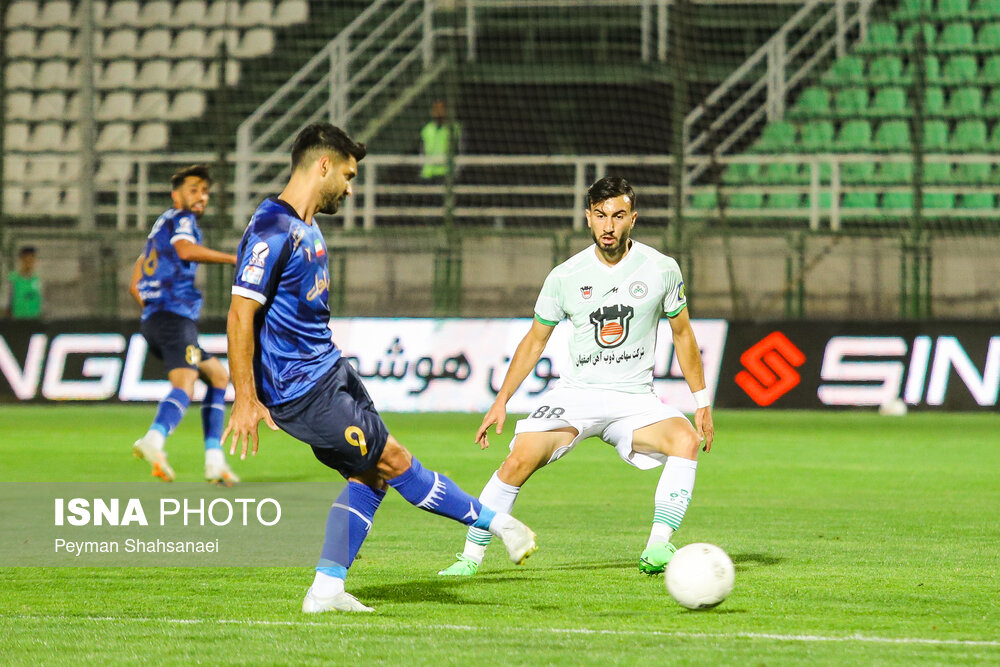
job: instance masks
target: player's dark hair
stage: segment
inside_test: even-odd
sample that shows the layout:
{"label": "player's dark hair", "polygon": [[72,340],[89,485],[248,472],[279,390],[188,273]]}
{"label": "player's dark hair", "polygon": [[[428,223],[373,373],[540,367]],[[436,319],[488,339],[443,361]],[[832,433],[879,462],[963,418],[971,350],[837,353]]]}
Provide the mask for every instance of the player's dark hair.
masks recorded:
{"label": "player's dark hair", "polygon": [[195,177],[204,180],[208,185],[212,185],[212,181],[208,165],[202,164],[196,164],[180,169],[171,176],[171,184],[172,190],[176,190],[180,188],[188,177]]}
{"label": "player's dark hair", "polygon": [[635,211],[636,205],[636,197],[632,188],[626,179],[619,177],[605,177],[592,184],[587,193],[587,200],[588,208],[592,208],[595,205],[608,199],[624,195],[629,197],[631,204],[631,210]]}
{"label": "player's dark hair", "polygon": [[28,245],[30,246],[25,246],[21,247],[18,253],[18,258],[23,257],[29,255],[37,255],[37,247]]}
{"label": "player's dark hair", "polygon": [[345,131],[329,123],[314,123],[301,130],[295,139],[291,151],[291,165],[293,170],[302,165],[308,153],[317,149],[327,152],[336,152],[345,160],[351,155],[358,161],[362,160],[367,152],[365,144],[354,141]]}

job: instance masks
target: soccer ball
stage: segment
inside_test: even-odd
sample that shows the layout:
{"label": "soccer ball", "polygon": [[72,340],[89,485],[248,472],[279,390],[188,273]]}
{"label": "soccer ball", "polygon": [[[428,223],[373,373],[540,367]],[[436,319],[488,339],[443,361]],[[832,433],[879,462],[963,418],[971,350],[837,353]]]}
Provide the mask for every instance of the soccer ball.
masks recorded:
{"label": "soccer ball", "polygon": [[680,604],[686,608],[696,610],[713,608],[722,602],[733,589],[735,575],[734,566],[728,555],[720,548],[714,545],[705,543],[694,543],[685,546],[675,552],[665,571],[665,585],[671,596]]}

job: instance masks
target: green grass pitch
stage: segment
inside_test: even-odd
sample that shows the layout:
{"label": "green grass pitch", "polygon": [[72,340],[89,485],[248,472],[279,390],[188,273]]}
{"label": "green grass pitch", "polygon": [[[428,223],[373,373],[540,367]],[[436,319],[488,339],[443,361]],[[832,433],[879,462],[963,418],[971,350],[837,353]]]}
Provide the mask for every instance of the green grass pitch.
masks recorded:
{"label": "green grass pitch", "polygon": [[[514,512],[538,532],[540,551],[522,567],[511,566],[498,544],[491,548],[478,577],[460,582],[435,576],[462,547],[464,527],[414,509],[391,491],[348,580],[348,589],[377,610],[373,615],[302,615],[299,604],[313,576],[310,568],[256,568],[238,561],[230,568],[0,568],[0,664],[240,663],[245,664],[789,664],[1000,664],[1000,420],[996,414],[918,414],[888,419],[869,413],[720,412],[716,415],[717,441],[712,453],[702,456],[694,499],[675,543],[712,542],[726,549],[736,564],[736,588],[716,610],[692,613],[671,602],[660,577],[646,578],[635,567],[648,532],[656,471],[638,472],[620,461],[611,448],[593,439],[532,479],[522,492]],[[0,407],[0,481],[143,481],[149,466],[131,459],[131,444],[152,419],[153,407]],[[386,415],[391,431],[429,466],[449,475],[475,495],[502,459],[513,425],[484,453],[471,442],[479,415]],[[333,474],[314,460],[306,446],[264,429],[259,456],[233,465],[246,481],[321,481]],[[167,446],[180,481],[200,480],[202,455],[198,411],[192,410]]]}

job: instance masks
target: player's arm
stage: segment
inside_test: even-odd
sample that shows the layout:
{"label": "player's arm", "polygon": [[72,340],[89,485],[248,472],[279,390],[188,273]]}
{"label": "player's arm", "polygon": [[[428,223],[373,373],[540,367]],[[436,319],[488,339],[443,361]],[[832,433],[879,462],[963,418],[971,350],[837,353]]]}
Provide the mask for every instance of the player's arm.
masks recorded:
{"label": "player's arm", "polygon": [[[682,371],[691,391],[696,395],[696,402],[699,397],[705,395],[695,393],[706,389],[702,359],[690,320],[688,310],[685,308],[676,315],[668,318],[671,328],[675,352]],[[711,409],[711,405],[705,399],[705,405],[697,408],[695,415],[695,423],[699,436],[704,439],[704,451],[710,451],[714,437],[714,427]]]}
{"label": "player's arm", "polygon": [[138,284],[141,278],[142,272],[142,263],[144,259],[143,255],[140,255],[135,262],[131,276],[128,291],[129,293],[142,309],[144,306],[138,288]]}
{"label": "player's arm", "polygon": [[487,431],[491,425],[496,424],[496,433],[501,435],[506,417],[506,404],[527,376],[535,367],[555,326],[534,319],[528,332],[519,344],[511,361],[501,387],[493,404],[485,416],[477,432],[475,441],[484,449],[488,446]]}
{"label": "player's arm", "polygon": [[235,397],[227,426],[221,439],[224,443],[232,432],[230,455],[235,454],[237,443],[241,444],[241,460],[247,456],[248,440],[252,445],[252,454],[256,455],[258,448],[258,423],[263,419],[272,430],[278,430],[269,412],[258,399],[255,388],[252,363],[255,349],[254,320],[255,313],[262,305],[259,301],[233,294],[227,320],[228,354],[230,373],[235,392]]}
{"label": "player's arm", "polygon": [[194,242],[187,239],[179,239],[172,243],[179,258],[184,261],[192,262],[226,264],[235,265],[237,260],[236,255],[215,250]]}

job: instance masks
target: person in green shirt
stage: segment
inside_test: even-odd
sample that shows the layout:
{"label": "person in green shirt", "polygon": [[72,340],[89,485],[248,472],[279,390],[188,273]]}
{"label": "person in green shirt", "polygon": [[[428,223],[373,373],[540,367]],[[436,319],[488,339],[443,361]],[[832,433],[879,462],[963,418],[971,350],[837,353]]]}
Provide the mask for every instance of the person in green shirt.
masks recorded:
{"label": "person in green shirt", "polygon": [[[446,161],[450,150],[458,154],[458,147],[461,135],[460,125],[455,121],[449,123],[446,104],[441,100],[434,100],[431,109],[431,121],[426,124],[421,131],[421,154],[427,157],[436,158],[436,160],[423,165],[420,174],[421,180],[428,182],[443,182],[448,172],[449,166]],[[450,144],[454,139],[455,145]]]}
{"label": "person in green shirt", "polygon": [[9,273],[4,288],[4,316],[15,319],[40,319],[42,312],[42,298],[41,283],[39,277],[35,272],[37,260],[37,248],[30,246],[26,246],[21,248],[18,254],[18,266],[16,270]]}

